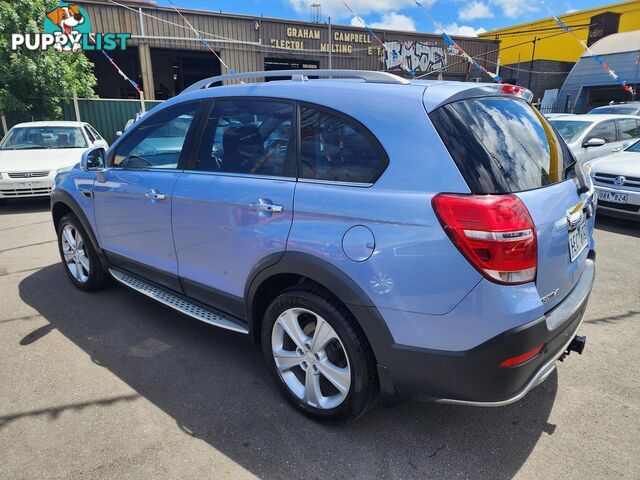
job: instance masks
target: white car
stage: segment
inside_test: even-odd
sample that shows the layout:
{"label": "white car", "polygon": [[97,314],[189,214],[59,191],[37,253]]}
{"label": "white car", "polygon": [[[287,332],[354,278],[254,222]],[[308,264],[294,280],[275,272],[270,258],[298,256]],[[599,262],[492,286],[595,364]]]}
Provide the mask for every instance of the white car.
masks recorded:
{"label": "white car", "polygon": [[593,114],[575,115],[551,119],[550,123],[555,127],[564,139],[577,161],[585,162],[621,151],[640,139],[640,116]]}
{"label": "white car", "polygon": [[80,161],[82,154],[90,148],[99,147],[108,148],[108,144],[92,126],[83,122],[58,121],[32,122],[19,124],[11,128],[0,144],[0,199],[49,196],[57,173],[71,168]]}
{"label": "white car", "polygon": [[640,141],[635,143],[622,152],[600,158],[587,164],[587,171],[589,171],[598,195],[598,212],[617,217],[640,220]]}

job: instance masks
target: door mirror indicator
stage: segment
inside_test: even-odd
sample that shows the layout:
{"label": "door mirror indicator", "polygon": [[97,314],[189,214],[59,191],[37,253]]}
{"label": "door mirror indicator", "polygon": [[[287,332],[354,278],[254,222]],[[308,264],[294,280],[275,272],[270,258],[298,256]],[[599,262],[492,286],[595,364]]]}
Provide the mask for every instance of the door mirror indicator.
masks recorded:
{"label": "door mirror indicator", "polygon": [[95,147],[84,152],[81,159],[80,165],[80,169],[85,172],[92,171],[103,171],[105,168],[105,149],[102,147]]}
{"label": "door mirror indicator", "polygon": [[590,147],[595,147],[604,145],[606,143],[604,139],[600,138],[591,138],[589,139],[583,143],[583,147],[587,148]]}

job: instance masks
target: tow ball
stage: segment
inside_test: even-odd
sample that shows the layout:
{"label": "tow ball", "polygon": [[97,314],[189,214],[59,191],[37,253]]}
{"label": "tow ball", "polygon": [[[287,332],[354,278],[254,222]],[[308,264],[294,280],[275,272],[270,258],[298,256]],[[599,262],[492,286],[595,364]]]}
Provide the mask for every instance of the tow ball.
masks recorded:
{"label": "tow ball", "polygon": [[581,355],[586,345],[586,336],[576,335],[572,340],[568,346],[567,349],[559,359],[561,361],[573,351]]}

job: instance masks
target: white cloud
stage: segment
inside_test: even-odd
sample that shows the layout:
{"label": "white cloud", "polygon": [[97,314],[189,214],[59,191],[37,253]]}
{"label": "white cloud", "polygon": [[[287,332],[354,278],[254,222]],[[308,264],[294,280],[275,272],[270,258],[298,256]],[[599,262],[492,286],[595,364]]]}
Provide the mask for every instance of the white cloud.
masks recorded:
{"label": "white cloud", "polygon": [[481,27],[477,29],[470,26],[464,25],[459,25],[455,22],[452,23],[436,30],[436,33],[440,33],[444,30],[448,35],[457,36],[477,37],[478,34],[486,32],[486,29]]}
{"label": "white cloud", "polygon": [[564,13],[568,14],[578,12],[578,9],[572,8],[569,9]]}
{"label": "white cloud", "polygon": [[[347,0],[347,4],[352,8],[357,15],[364,16],[373,13],[385,13],[399,10],[406,8],[415,7],[415,0]],[[353,17],[353,13],[348,10],[342,0],[285,0],[301,15],[309,16],[310,5],[314,3],[320,3],[323,17],[330,16],[336,19]],[[428,8],[434,4],[437,0],[423,0],[424,6]]]}
{"label": "white cloud", "polygon": [[[380,22],[373,22],[368,25],[372,28],[396,30],[409,31],[416,31],[416,27],[414,21],[411,17],[393,12],[382,14]],[[351,22],[351,25],[362,26],[362,24],[354,18]]]}
{"label": "white cloud", "polygon": [[458,18],[463,21],[471,21],[476,19],[489,18],[493,17],[494,15],[490,8],[486,3],[479,1],[473,1],[463,8],[459,10],[458,14]]}
{"label": "white cloud", "polygon": [[503,15],[509,18],[516,18],[526,14],[539,11],[538,3],[531,0],[491,0],[491,3],[499,7],[502,11]]}

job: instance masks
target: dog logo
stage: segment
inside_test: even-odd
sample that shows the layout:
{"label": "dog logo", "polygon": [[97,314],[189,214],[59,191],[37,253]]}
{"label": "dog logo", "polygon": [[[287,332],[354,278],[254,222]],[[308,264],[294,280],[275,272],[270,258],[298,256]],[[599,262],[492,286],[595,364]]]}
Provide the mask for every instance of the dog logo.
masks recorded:
{"label": "dog logo", "polygon": [[82,9],[76,4],[68,4],[65,6],[60,6],[47,13],[46,18],[52,23],[48,25],[45,20],[45,32],[49,33],[58,34],[58,38],[62,39],[67,38],[69,41],[65,44],[58,42],[54,43],[54,48],[58,51],[78,51],[82,49],[81,43],[75,39],[81,38],[78,34],[88,33],[88,29],[82,28],[85,23],[85,15]]}

